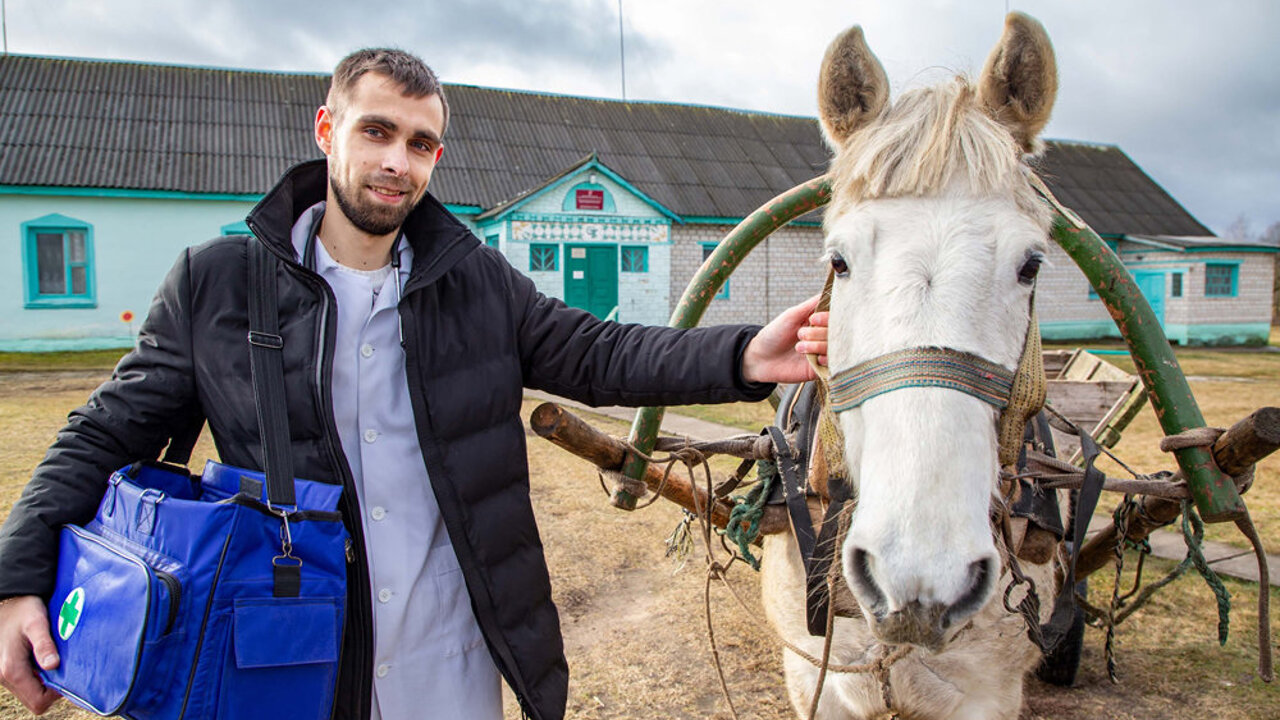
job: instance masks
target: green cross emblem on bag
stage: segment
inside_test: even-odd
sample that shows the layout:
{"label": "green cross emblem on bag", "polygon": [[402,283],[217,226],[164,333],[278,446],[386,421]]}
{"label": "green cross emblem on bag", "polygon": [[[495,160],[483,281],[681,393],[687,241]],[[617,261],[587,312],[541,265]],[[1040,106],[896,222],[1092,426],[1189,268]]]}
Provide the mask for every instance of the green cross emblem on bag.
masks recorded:
{"label": "green cross emblem on bag", "polygon": [[84,598],[85,594],[82,587],[77,587],[65,598],[58,615],[58,634],[63,641],[67,640],[75,630],[78,625],[84,605]]}

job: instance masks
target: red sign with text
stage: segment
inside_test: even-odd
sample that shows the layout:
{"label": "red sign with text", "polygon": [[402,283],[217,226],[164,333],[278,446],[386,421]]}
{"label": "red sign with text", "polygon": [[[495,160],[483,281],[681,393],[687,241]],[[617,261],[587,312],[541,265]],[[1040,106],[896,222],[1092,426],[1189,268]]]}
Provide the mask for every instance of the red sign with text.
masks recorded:
{"label": "red sign with text", "polygon": [[603,210],[604,206],[604,190],[594,190],[580,189],[576,191],[576,209],[581,210]]}

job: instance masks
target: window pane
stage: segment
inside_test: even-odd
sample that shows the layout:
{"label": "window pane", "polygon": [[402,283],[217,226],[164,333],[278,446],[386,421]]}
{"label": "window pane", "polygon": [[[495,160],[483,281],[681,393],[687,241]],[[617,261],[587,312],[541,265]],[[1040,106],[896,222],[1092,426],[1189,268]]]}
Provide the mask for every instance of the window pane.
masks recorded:
{"label": "window pane", "polygon": [[83,295],[87,294],[87,273],[85,265],[76,265],[71,267],[72,290],[72,294],[79,295]]}
{"label": "window pane", "polygon": [[530,248],[530,271],[556,271],[556,266],[557,246],[553,245],[532,245]]}
{"label": "window pane", "polygon": [[66,235],[67,241],[68,263],[84,263],[86,260],[85,245],[85,233],[82,231],[68,231]]}
{"label": "window pane", "polygon": [[64,259],[64,250],[63,235],[59,233],[36,233],[38,276],[38,292],[42,294],[61,295],[66,293],[66,271]]}
{"label": "window pane", "polygon": [[1206,268],[1205,279],[1205,296],[1230,296],[1234,294],[1234,284],[1236,267],[1232,265],[1208,264]]}
{"label": "window pane", "polygon": [[1171,297],[1182,297],[1182,273],[1174,273],[1172,274]]}
{"label": "window pane", "polygon": [[641,273],[647,271],[647,247],[623,247],[621,257],[621,266],[622,272],[630,272]]}

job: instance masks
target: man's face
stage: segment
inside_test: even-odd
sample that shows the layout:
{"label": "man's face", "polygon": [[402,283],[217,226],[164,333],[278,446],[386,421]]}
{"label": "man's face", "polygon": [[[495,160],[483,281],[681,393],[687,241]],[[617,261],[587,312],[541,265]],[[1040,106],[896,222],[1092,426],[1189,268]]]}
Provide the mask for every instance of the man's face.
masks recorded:
{"label": "man's face", "polygon": [[444,123],[443,105],[438,95],[416,98],[404,96],[399,86],[383,74],[367,73],[358,79],[336,118],[331,108],[321,107],[317,115],[315,130],[317,143],[327,156],[331,199],[357,229],[375,237],[394,233],[425,193],[433,170],[441,155]]}

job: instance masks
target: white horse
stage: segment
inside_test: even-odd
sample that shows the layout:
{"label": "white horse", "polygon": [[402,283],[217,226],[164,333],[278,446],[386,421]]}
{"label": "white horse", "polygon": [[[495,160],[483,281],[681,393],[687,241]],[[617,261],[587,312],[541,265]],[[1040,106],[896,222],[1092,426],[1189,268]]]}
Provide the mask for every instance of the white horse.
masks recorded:
{"label": "white horse", "polygon": [[[946,348],[971,354],[1012,371],[1018,366],[1028,337],[1034,277],[1047,243],[1050,217],[1028,182],[1026,156],[1034,151],[1056,95],[1056,66],[1047,36],[1037,22],[1015,12],[976,85],[963,78],[907,93],[890,105],[885,73],[855,26],[831,43],[818,81],[821,127],[836,155],[831,168],[833,195],[825,218],[826,248],[835,276],[832,289],[829,358],[832,375],[889,353],[911,348]],[[1018,717],[1024,676],[1041,659],[1021,616],[1006,611],[999,597],[1011,579],[1006,560],[993,532],[993,509],[1000,501],[996,406],[947,387],[908,387],[872,397],[837,414],[849,479],[857,491],[857,505],[839,554],[843,575],[861,610],[862,618],[835,618],[831,664],[862,665],[910,644],[914,649],[888,668],[887,686],[871,674],[827,673],[817,718],[911,718],[988,720]],[[792,533],[767,537],[762,591],[769,620],[787,641],[817,658],[825,641],[806,632],[805,571]],[[783,652],[789,695],[800,717],[807,717],[819,675],[818,667],[789,649]],[[1046,620],[1055,588],[1050,564],[1021,567],[1036,580]]]}

